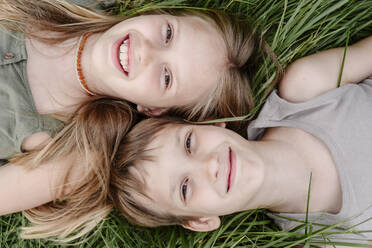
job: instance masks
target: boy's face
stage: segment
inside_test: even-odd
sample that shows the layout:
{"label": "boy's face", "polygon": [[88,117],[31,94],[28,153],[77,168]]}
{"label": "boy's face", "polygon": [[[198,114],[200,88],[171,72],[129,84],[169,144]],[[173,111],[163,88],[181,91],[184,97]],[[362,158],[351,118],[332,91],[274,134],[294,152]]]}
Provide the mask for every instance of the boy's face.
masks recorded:
{"label": "boy's face", "polygon": [[[154,149],[149,153],[154,156],[156,160],[142,162],[137,168],[144,175],[145,185],[145,193],[152,199],[150,207],[159,212],[170,213],[174,215],[201,217],[202,221],[210,217],[217,218],[223,215],[245,210],[250,208],[250,202],[254,200],[264,179],[264,169],[262,161],[250,143],[239,135],[225,128],[214,126],[176,125],[168,126],[157,134],[156,138],[146,148]],[[197,231],[209,231],[205,229],[200,229],[184,225],[188,228]],[[210,230],[219,227],[214,225]]]}

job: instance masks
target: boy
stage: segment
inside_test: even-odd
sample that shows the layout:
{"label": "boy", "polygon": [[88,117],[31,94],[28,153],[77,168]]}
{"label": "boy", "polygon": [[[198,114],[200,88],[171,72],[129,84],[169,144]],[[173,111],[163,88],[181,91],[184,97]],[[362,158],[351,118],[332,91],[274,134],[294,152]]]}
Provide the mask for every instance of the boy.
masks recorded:
{"label": "boy", "polygon": [[[310,174],[312,174],[309,221],[325,224],[334,224],[352,218],[343,227],[347,228],[358,224],[357,230],[372,230],[372,221],[360,223],[372,216],[372,179],[372,152],[372,77],[359,84],[352,84],[372,75],[372,36],[349,47],[341,82],[342,87],[336,88],[343,55],[344,48],[333,49],[300,59],[289,68],[279,87],[280,95],[275,90],[269,97],[259,116],[248,128],[248,140],[229,130],[215,126],[189,125],[178,120],[166,119],[149,119],[138,124],[125,139],[112,169],[112,195],[117,208],[134,223],[149,226],[176,224],[195,231],[211,231],[220,226],[220,216],[249,209],[264,208],[301,220],[305,220]],[[372,232],[350,235],[372,241]],[[277,218],[278,224],[285,229],[292,224]],[[338,234],[338,238],[351,236]]]}

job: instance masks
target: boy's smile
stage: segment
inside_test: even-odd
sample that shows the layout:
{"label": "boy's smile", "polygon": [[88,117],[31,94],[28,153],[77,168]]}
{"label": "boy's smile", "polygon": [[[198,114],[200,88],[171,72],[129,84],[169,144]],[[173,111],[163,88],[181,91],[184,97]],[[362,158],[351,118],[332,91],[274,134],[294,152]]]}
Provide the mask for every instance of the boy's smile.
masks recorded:
{"label": "boy's smile", "polygon": [[229,192],[230,189],[233,184],[235,178],[236,168],[236,160],[234,151],[230,148],[229,149],[229,170],[228,177],[227,190],[225,191]]}
{"label": "boy's smile", "polygon": [[257,154],[247,146],[247,141],[237,134],[227,129],[215,126],[200,126],[172,124],[156,134],[155,138],[147,147],[150,151],[150,155],[155,157],[153,161],[145,161],[136,167],[144,177],[145,185],[145,193],[153,200],[145,204],[150,204],[154,210],[175,215],[200,217],[209,216],[220,216],[240,211],[246,210],[249,202],[258,192],[263,180],[263,167]]}

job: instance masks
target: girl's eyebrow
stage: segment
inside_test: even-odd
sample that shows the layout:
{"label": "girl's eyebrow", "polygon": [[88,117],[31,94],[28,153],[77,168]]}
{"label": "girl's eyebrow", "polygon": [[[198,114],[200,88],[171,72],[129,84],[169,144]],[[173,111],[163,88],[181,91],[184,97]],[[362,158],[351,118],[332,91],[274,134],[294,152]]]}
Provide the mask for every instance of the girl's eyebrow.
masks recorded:
{"label": "girl's eyebrow", "polygon": [[[173,21],[177,24],[172,26],[174,27],[173,32],[174,32],[173,37],[175,38],[173,41],[176,46],[180,43],[180,22],[179,18],[175,17]],[[177,96],[179,89],[179,80],[178,82],[179,76],[179,65],[177,65],[173,67],[173,82],[175,89],[175,95]]]}

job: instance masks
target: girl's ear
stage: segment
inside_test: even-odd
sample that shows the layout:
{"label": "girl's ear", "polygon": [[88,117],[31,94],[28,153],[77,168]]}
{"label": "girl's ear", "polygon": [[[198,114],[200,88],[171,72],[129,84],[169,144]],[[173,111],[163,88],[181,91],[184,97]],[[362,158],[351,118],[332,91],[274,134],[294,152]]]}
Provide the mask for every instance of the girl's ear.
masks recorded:
{"label": "girl's ear", "polygon": [[137,105],[137,108],[138,112],[139,112],[151,117],[154,116],[158,116],[164,113],[167,110],[164,108],[153,108],[145,107],[141,105]]}
{"label": "girl's ear", "polygon": [[219,122],[215,123],[216,126],[224,128],[226,127],[226,122]]}
{"label": "girl's ear", "polygon": [[220,218],[217,216],[214,216],[210,217],[202,217],[195,220],[191,220],[186,222],[187,223],[182,224],[183,227],[190,230],[200,232],[205,232],[212,231],[216,229],[220,226]]}

